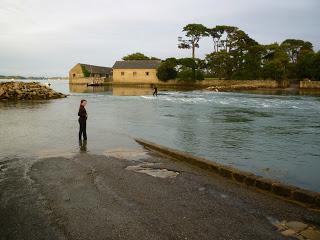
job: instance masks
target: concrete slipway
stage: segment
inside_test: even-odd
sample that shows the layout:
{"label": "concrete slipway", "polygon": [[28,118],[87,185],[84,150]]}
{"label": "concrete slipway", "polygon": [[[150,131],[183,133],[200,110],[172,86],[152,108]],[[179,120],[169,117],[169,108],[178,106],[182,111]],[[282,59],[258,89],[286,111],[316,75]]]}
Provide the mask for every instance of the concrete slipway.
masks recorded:
{"label": "concrete slipway", "polygon": [[28,159],[12,158],[2,159],[0,163],[0,239],[197,239],[293,239],[292,237],[315,239],[320,221],[319,212],[282,199],[273,194],[267,194],[244,184],[222,176],[216,173],[182,161],[174,161],[165,155],[141,149],[134,151],[106,152],[105,155],[95,155],[84,153]]}

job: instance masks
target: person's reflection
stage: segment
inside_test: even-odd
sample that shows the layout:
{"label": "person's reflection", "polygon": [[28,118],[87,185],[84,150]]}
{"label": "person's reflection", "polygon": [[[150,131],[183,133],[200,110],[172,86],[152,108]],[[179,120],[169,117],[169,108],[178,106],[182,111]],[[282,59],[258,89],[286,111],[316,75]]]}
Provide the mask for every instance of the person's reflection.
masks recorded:
{"label": "person's reflection", "polygon": [[80,152],[87,152],[87,140],[79,140],[79,144]]}

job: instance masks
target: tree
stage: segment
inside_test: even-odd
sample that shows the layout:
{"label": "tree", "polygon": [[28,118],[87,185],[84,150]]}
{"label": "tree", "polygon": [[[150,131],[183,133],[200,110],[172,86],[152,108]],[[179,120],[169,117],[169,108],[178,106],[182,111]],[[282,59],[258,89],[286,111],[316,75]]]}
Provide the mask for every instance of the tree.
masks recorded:
{"label": "tree", "polygon": [[[197,79],[197,75],[198,71],[202,72],[211,77],[216,77],[222,79],[274,79],[278,80],[290,78],[291,79],[303,78],[307,77],[311,79],[315,80],[320,78],[320,53],[314,53],[312,43],[297,39],[287,39],[280,44],[276,43],[267,45],[261,45],[242,30],[234,26],[218,25],[212,28],[208,28],[200,24],[188,24],[182,29],[185,33],[186,39],[179,38],[179,48],[188,49],[192,49],[192,58],[179,59],[176,66],[179,78],[186,78]],[[202,60],[195,58],[195,49],[199,47],[199,41],[206,36],[211,36],[213,43],[213,49],[212,53],[206,55],[206,59]]]}
{"label": "tree", "polygon": [[212,37],[214,45],[214,51],[212,52],[218,52],[222,50],[227,52],[231,51],[230,50],[231,45],[229,41],[232,34],[233,34],[239,29],[237,27],[222,25],[217,25],[216,27],[209,29],[207,29],[207,33]]}
{"label": "tree", "polygon": [[183,32],[185,32],[185,35],[188,39],[185,40],[180,37],[179,38],[179,43],[178,47],[182,49],[192,49],[192,57],[194,60],[195,56],[195,48],[199,48],[199,42],[201,38],[209,35],[205,26],[201,24],[188,24],[183,28]]}
{"label": "tree", "polygon": [[289,61],[289,59],[285,51],[280,47],[278,43],[273,43],[275,44],[265,45],[264,48],[264,52],[262,55],[262,77],[265,79],[269,79],[280,80],[285,79],[287,75],[287,71],[286,71]]}
{"label": "tree", "polygon": [[203,72],[200,70],[195,70],[195,73],[192,69],[184,68],[179,71],[177,76],[179,79],[184,81],[189,80],[193,81],[196,80],[203,80],[204,78]]}
{"label": "tree", "polygon": [[312,52],[307,52],[300,54],[297,61],[297,67],[296,65],[297,71],[297,77],[300,79],[308,78],[309,79],[313,79],[315,74],[314,73],[313,75],[315,67],[314,69],[315,58],[316,54]]}
{"label": "tree", "polygon": [[169,58],[167,59],[161,63],[157,70],[157,76],[161,81],[165,81],[169,80],[174,79],[177,77],[177,72],[175,68],[176,68],[177,64],[177,60],[174,58]]}
{"label": "tree", "polygon": [[230,76],[230,65],[228,64],[230,61],[230,55],[225,51],[222,51],[218,52],[214,52],[206,56],[207,65],[209,69],[211,74],[215,77],[219,78],[220,79],[228,79]]}
{"label": "tree", "polygon": [[130,54],[126,56],[125,56],[121,59],[126,60],[148,60],[153,59],[151,60],[157,59],[158,61],[158,58],[152,57],[151,58],[139,52],[131,54]]}
{"label": "tree", "polygon": [[287,39],[281,43],[281,47],[284,49],[288,56],[290,61],[290,63],[297,63],[297,60],[300,54],[304,52],[313,52],[313,47],[312,43],[301,40],[295,39]]}
{"label": "tree", "polygon": [[260,68],[261,60],[260,55],[255,55],[261,51],[257,42],[251,38],[243,31],[233,26],[219,25],[207,30],[209,35],[213,38],[213,52],[206,57],[211,72],[215,77],[227,79],[233,78],[240,79],[251,79],[260,77]]}
{"label": "tree", "polygon": [[237,67],[233,70],[231,78],[234,79],[248,79],[246,80],[260,79],[261,77],[261,68],[262,56],[264,49],[265,48],[261,45],[255,45],[251,46],[248,46],[246,50],[243,54],[237,61],[238,62]]}
{"label": "tree", "polygon": [[320,81],[320,51],[316,52],[318,53],[315,53],[313,58],[311,70],[312,72],[312,76],[313,80],[317,80]]}
{"label": "tree", "polygon": [[188,69],[191,73],[190,75],[193,80],[196,80],[196,72],[197,64],[195,59],[193,58],[182,58],[178,60],[178,64],[180,67],[180,72],[184,71],[184,70]]}
{"label": "tree", "polygon": [[312,43],[297,39],[286,39],[286,40],[282,42],[280,46],[281,46],[288,56],[289,60],[289,63],[287,69],[287,74],[289,78],[294,79],[299,78],[299,75],[297,67],[298,58],[302,55],[309,52],[313,52],[313,48]]}
{"label": "tree", "polygon": [[203,64],[203,62],[198,59],[188,58],[182,58],[177,60],[177,66],[179,70],[178,73],[178,78],[182,80],[204,80],[203,73],[200,69],[203,66],[198,64]]}

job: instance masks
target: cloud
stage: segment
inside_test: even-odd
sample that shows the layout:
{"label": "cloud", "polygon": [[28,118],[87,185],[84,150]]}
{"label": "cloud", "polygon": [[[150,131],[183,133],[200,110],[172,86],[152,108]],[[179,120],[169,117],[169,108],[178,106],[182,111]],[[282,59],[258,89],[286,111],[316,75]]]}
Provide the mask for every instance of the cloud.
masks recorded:
{"label": "cloud", "polygon": [[[170,0],[155,1],[149,0],[138,0],[134,1],[124,0],[113,1],[107,0],[57,0],[53,1],[45,0],[0,0],[0,74],[47,75],[66,75],[70,67],[78,62],[83,62],[102,65],[111,66],[114,61],[131,52],[140,51],[150,55],[164,58],[171,56],[189,56],[191,52],[177,48],[177,37],[182,34],[181,29],[187,23],[198,22],[210,26],[221,24],[235,25],[244,30],[252,37],[262,43],[280,42],[287,38],[299,38],[312,41],[319,50],[320,24],[317,20],[317,11],[320,7],[319,1],[315,0],[268,0],[227,0],[223,1],[209,0],[178,0],[174,1]],[[211,40],[207,38],[201,42],[197,55],[201,57],[212,50]]]}

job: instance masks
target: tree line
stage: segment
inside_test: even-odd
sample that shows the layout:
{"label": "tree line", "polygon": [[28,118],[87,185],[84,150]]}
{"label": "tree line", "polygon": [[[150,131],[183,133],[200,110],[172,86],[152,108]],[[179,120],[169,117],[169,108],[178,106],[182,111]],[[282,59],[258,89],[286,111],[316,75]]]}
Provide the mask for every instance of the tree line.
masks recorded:
{"label": "tree line", "polygon": [[[242,30],[234,26],[218,25],[212,28],[209,28],[201,24],[188,24],[183,29],[185,36],[178,38],[178,47],[181,49],[191,49],[192,53],[190,58],[185,58],[177,59],[172,57],[163,60],[158,70],[158,78],[164,81],[176,78],[186,80],[204,79],[204,77],[222,79],[272,79],[276,80],[289,79],[303,79],[320,80],[320,52],[315,52],[311,42],[298,39],[287,39],[280,43],[275,43],[264,45],[259,43]],[[209,36],[212,40],[212,52],[206,54],[205,59],[196,58],[196,50],[200,45],[200,40]],[[140,53],[125,56],[123,60],[128,60],[135,56],[144,59],[157,59],[147,57]]]}

